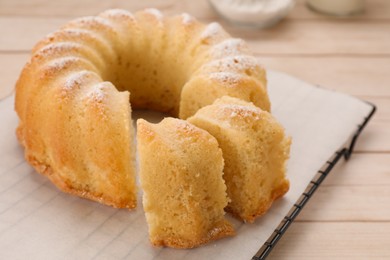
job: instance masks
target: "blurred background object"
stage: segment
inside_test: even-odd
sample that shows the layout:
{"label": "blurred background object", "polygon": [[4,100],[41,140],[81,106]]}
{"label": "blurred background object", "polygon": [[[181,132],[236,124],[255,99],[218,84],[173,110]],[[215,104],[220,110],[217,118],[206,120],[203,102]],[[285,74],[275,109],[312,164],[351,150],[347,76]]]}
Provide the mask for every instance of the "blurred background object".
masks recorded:
{"label": "blurred background object", "polygon": [[344,16],[356,14],[363,12],[364,8],[364,0],[307,0],[307,5],[312,9],[319,12],[332,15]]}
{"label": "blurred background object", "polygon": [[287,15],[289,11],[293,8],[295,1],[293,0],[209,0],[209,2],[217,13],[226,20],[236,25],[259,28],[264,28],[269,27],[275,24]]}

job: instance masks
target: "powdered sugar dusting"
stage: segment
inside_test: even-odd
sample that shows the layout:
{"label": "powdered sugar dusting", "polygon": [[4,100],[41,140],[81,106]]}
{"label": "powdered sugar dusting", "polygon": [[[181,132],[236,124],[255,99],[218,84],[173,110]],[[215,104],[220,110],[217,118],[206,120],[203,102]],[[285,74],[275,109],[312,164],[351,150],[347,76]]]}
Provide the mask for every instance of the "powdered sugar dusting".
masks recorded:
{"label": "powdered sugar dusting", "polygon": [[63,99],[65,99],[76,92],[72,91],[74,90],[81,87],[82,84],[84,83],[85,79],[90,73],[89,71],[83,71],[79,72],[73,73],[66,78],[65,83],[61,86],[61,90],[60,94]]}
{"label": "powdered sugar dusting", "polygon": [[212,73],[209,75],[211,79],[212,79],[226,83],[229,83],[229,86],[232,85],[238,84],[240,82],[241,76],[240,74],[229,72],[219,72],[215,73]]}
{"label": "powdered sugar dusting", "polygon": [[108,10],[102,13],[102,15],[114,16],[118,16],[131,17],[133,20],[134,18],[133,14],[125,10],[121,9],[111,9],[109,10]]}
{"label": "powdered sugar dusting", "polygon": [[187,13],[182,13],[181,15],[182,19],[182,23],[185,25],[187,25],[193,23],[195,20],[192,16]]}
{"label": "powdered sugar dusting", "polygon": [[220,24],[216,22],[213,22],[208,25],[202,33],[201,36],[202,39],[209,39],[214,37],[222,32],[223,32],[223,30]]}
{"label": "powdered sugar dusting", "polygon": [[92,48],[93,45],[97,45],[100,47],[104,48],[104,51],[100,51],[100,54],[104,56],[114,56],[115,54],[109,40],[105,37],[97,32],[91,30],[79,28],[67,28],[61,32],[63,32],[67,33],[66,34],[60,33],[59,38],[63,40],[61,37],[66,38],[65,40],[81,42],[81,44],[84,44],[84,42],[89,42],[89,41],[93,42]]}
{"label": "powdered sugar dusting", "polygon": [[74,73],[67,77],[67,78],[63,86],[64,90],[68,90],[72,89],[77,86],[79,86],[82,84],[83,80],[90,72],[86,71],[82,71],[78,73]]}
{"label": "powdered sugar dusting", "polygon": [[161,21],[163,19],[163,15],[159,10],[152,8],[147,8],[149,9],[145,9],[144,12],[150,14],[154,16],[159,20]]}
{"label": "powdered sugar dusting", "polygon": [[58,54],[64,51],[65,51],[78,48],[80,45],[79,43],[69,42],[56,42],[45,46],[38,51],[37,53],[38,55],[42,55],[43,57],[52,56],[56,54]]}
{"label": "powdered sugar dusting", "polygon": [[58,75],[58,72],[60,72],[64,71],[67,67],[76,62],[77,62],[78,58],[74,57],[61,57],[63,58],[56,59],[50,62],[44,67],[43,67],[41,76],[40,77],[44,79],[51,77],[55,75]]}
{"label": "powdered sugar dusting", "polygon": [[251,56],[229,56],[227,57],[219,60],[215,60],[209,63],[205,64],[202,68],[203,71],[209,71],[213,72],[220,71],[226,71],[244,73],[244,72],[249,73],[248,70],[252,71],[257,69],[260,70],[260,67],[257,59]]}
{"label": "powdered sugar dusting", "polygon": [[68,28],[70,29],[65,29],[64,32],[66,32],[69,36],[78,37],[83,37],[88,36],[96,38],[95,34],[92,34],[91,31],[85,30],[86,29],[76,28]]}
{"label": "powdered sugar dusting", "polygon": [[247,47],[245,43],[242,39],[228,39],[214,46],[213,47],[210,51],[211,51],[213,57],[224,57],[228,56],[239,55],[243,53],[247,48]]}
{"label": "powdered sugar dusting", "polygon": [[76,86],[79,86],[81,83],[81,77],[77,74],[73,74],[69,77],[68,77],[64,85],[63,84],[63,89],[67,91],[72,89]]}
{"label": "powdered sugar dusting", "polygon": [[103,82],[99,83],[89,87],[88,91],[84,97],[84,99],[86,103],[87,108],[93,108],[93,112],[94,111],[98,112],[99,116],[99,118],[103,120],[107,120],[107,108],[105,100],[107,100],[106,92],[107,90],[107,82]]}
{"label": "powdered sugar dusting", "polygon": [[174,120],[177,122],[177,129],[180,131],[187,133],[192,133],[196,130],[194,126],[190,124],[186,121],[178,119]]}
{"label": "powdered sugar dusting", "polygon": [[255,107],[239,105],[235,104],[224,104],[222,107],[224,111],[228,112],[230,117],[233,118],[252,118],[256,120],[260,119],[261,111],[261,110]]}
{"label": "powdered sugar dusting", "polygon": [[79,18],[70,22],[70,24],[74,24],[72,23],[78,24],[82,24],[87,25],[91,27],[100,26],[102,25],[112,29],[112,25],[109,20],[106,19],[102,17],[94,16],[89,16],[85,17]]}
{"label": "powdered sugar dusting", "polygon": [[105,97],[104,90],[105,92],[106,86],[102,84],[97,84],[93,86],[92,86],[91,90],[87,93],[87,98],[92,101],[95,101],[99,103],[102,103]]}
{"label": "powdered sugar dusting", "polygon": [[170,118],[171,123],[168,125],[174,126],[175,132],[175,136],[180,136],[180,141],[186,143],[193,143],[195,138],[199,137],[199,135],[203,133],[202,130],[191,124],[187,121],[186,120],[176,119]]}

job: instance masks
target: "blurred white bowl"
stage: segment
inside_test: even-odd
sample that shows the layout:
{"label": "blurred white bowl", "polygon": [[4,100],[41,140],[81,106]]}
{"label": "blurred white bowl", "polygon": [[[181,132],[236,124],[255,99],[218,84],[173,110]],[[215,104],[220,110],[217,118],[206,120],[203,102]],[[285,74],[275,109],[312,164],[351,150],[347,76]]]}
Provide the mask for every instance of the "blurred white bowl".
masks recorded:
{"label": "blurred white bowl", "polygon": [[293,7],[296,2],[293,0],[209,0],[210,4],[218,14],[226,20],[236,25],[251,27],[264,28],[269,27],[275,24],[285,17]]}

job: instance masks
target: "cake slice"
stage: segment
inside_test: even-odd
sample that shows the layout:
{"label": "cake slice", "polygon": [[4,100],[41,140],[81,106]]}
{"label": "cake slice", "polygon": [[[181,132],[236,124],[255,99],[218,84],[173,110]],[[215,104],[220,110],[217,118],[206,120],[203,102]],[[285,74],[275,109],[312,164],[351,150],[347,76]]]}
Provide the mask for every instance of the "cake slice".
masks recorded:
{"label": "cake slice", "polygon": [[217,100],[211,105],[202,108],[192,117],[188,118],[189,122],[207,131],[217,139],[222,150],[225,161],[224,178],[226,182],[228,195],[231,200],[226,210],[245,221],[253,222],[255,218],[264,214],[275,200],[285,194],[289,188],[289,182],[285,176],[286,169],[285,165],[289,155],[291,139],[285,135],[283,128],[270,113],[262,110],[251,103],[235,98],[225,96]]}
{"label": "cake slice", "polygon": [[228,203],[228,199],[226,195],[226,188],[223,178],[223,162],[222,153],[215,138],[205,131],[194,126],[183,120],[171,118],[166,118],[158,124],[152,124],[142,119],[137,120],[137,137],[140,162],[140,176],[141,186],[144,192],[143,197],[143,204],[149,229],[149,237],[154,246],[166,246],[178,248],[192,248],[213,240],[233,235],[234,231],[233,227],[224,217],[224,209]]}

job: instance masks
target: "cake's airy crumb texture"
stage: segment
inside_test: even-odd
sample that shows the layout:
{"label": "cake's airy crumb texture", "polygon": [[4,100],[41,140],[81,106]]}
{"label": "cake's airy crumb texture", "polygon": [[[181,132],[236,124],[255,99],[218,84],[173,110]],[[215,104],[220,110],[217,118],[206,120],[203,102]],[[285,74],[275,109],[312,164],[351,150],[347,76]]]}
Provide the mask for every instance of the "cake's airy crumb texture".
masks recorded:
{"label": "cake's airy crumb texture", "polygon": [[217,100],[211,105],[202,108],[193,116],[187,120],[197,126],[206,130],[217,139],[222,150],[225,161],[224,178],[226,182],[228,195],[231,201],[226,209],[246,222],[253,222],[255,218],[264,214],[269,208],[274,200],[285,194],[289,188],[289,182],[285,177],[286,164],[289,154],[291,139],[285,135],[283,128],[270,113],[264,111],[250,103],[239,99],[225,96]]}
{"label": "cake's airy crumb texture", "polygon": [[218,146],[217,140],[207,132],[192,125],[186,121],[172,118],[166,118],[158,124],[151,124],[142,119],[137,120],[137,143],[140,161],[140,178],[143,191],[143,203],[149,228],[150,240],[155,246],[167,246],[181,248],[192,248],[213,240],[233,235],[234,231],[232,226],[224,217],[224,209],[228,203],[225,183],[222,177],[224,164],[221,150]]}

